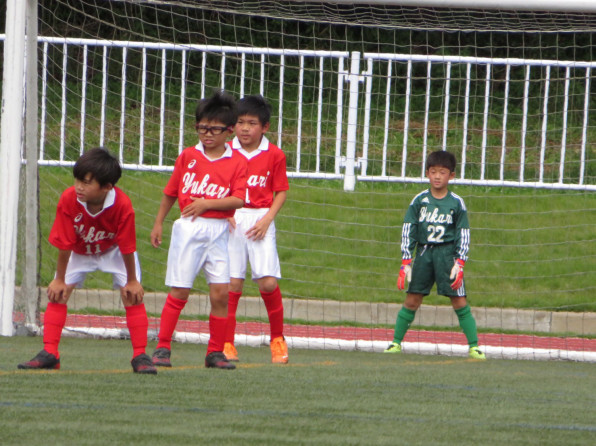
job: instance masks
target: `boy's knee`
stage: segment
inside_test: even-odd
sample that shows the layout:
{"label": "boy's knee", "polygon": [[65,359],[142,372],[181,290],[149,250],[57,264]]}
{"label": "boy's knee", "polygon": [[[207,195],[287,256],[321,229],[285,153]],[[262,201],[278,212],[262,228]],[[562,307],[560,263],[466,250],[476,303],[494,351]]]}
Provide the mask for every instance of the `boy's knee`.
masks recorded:
{"label": "boy's knee", "polygon": [[405,300],[403,304],[403,306],[412,311],[417,311],[421,305],[424,297],[424,295],[420,294],[418,294],[408,293]]}
{"label": "boy's knee", "polygon": [[211,284],[209,293],[210,299],[212,305],[227,305],[228,297],[228,290],[229,284]]}
{"label": "boy's knee", "polygon": [[467,300],[466,296],[458,296],[454,297],[450,297],[453,309],[456,310],[463,308],[467,305]]}
{"label": "boy's knee", "polygon": [[177,299],[187,301],[189,297],[190,293],[190,289],[186,288],[182,288],[172,287],[169,294],[174,298]]}
{"label": "boy's knee", "polygon": [[270,293],[276,290],[278,283],[276,278],[271,276],[268,276],[258,279],[258,283],[259,289],[261,292]]}
{"label": "boy's knee", "polygon": [[235,278],[231,278],[230,281],[229,287],[229,291],[236,293],[242,293],[243,289],[244,280]]}
{"label": "boy's knee", "polygon": [[135,300],[129,295],[123,291],[121,290],[120,294],[121,296],[121,300],[123,304],[123,306],[128,307],[126,306],[131,306],[136,304]]}
{"label": "boy's knee", "polygon": [[66,305],[68,302],[75,288],[75,285],[68,285],[66,289],[65,289],[63,293],[56,295],[52,297],[48,296],[48,301],[53,303]]}

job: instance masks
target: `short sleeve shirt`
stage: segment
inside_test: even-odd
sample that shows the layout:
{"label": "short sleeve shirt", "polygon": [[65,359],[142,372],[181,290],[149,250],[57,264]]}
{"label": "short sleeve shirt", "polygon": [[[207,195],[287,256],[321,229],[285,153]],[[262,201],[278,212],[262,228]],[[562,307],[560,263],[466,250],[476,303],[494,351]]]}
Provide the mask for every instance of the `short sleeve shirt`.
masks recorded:
{"label": "short sleeve shirt", "polygon": [[116,187],[109,191],[105,198],[102,210],[95,214],[91,214],[87,208],[87,204],[77,199],[74,185],[65,190],[62,194],[57,205],[56,216],[48,239],[52,245],[60,249],[69,250],[82,255],[95,255],[104,253],[116,244],[119,248],[122,254],[129,254],[136,251],[135,215],[130,199],[123,191]]}
{"label": "short sleeve shirt", "polygon": [[[164,190],[165,195],[177,197],[181,211],[192,202],[191,197],[207,199],[220,199],[233,196],[244,200],[246,195],[247,161],[227,144],[224,154],[219,159],[211,159],[205,155],[203,147],[201,143],[197,145],[184,149],[175,162],[174,170]],[[205,218],[228,218],[234,215],[235,209],[230,210],[209,210],[200,215]]]}
{"label": "short sleeve shirt", "polygon": [[256,150],[249,152],[243,149],[239,140],[236,136],[232,142],[232,149],[247,159],[248,169],[247,190],[244,207],[249,208],[269,208],[273,202],[274,192],[285,191],[289,189],[286,167],[286,157],[283,151],[263,136],[260,145]]}

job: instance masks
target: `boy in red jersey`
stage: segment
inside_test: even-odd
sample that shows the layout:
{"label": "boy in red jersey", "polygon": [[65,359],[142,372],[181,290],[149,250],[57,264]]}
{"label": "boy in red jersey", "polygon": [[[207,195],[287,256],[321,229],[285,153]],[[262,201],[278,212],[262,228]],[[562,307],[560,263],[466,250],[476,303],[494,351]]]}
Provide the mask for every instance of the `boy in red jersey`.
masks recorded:
{"label": "boy in red jersey", "polygon": [[73,172],[76,184],[64,191],[59,200],[54,223],[49,236],[50,243],[59,249],[55,277],[47,287],[48,302],[44,317],[43,350],[32,360],[18,365],[18,369],[60,369],[60,357],[58,347],[67,316],[67,303],[75,287],[82,285],[87,273],[98,270],[112,274],[114,287],[119,287],[126,314],[126,319],[133,348],[133,358],[131,362],[134,372],[145,374],[157,374],[156,369],[145,352],[147,341],[148,319],[143,301],[144,291],[140,281],[140,270],[136,249],[135,216],[131,202],[127,195],[115,186],[121,175],[121,168],[117,159],[103,148],[99,147],[85,152],[74,165]]}
{"label": "boy in red jersey", "polygon": [[276,245],[276,232],[274,220],[285,201],[289,187],[286,171],[286,157],[282,150],[268,141],[265,135],[270,125],[271,107],[261,95],[245,97],[238,102],[238,119],[235,129],[237,135],[232,142],[232,149],[248,160],[248,176],[245,206],[237,211],[234,217],[230,219],[231,234],[228,246],[230,255],[230,287],[228,305],[228,320],[224,353],[229,360],[238,361],[237,351],[234,345],[234,340],[238,302],[242,293],[248,259],[252,272],[252,280],[257,283],[268,314],[270,325],[272,363],[288,363],[288,349],[283,334],[283,311],[282,297],[277,280],[281,278],[280,265]]}
{"label": "boy in red jersey", "polygon": [[229,229],[228,218],[233,216],[236,209],[243,206],[246,193],[247,162],[226,143],[232,132],[237,119],[235,99],[222,92],[217,92],[211,97],[200,101],[196,110],[196,126],[200,142],[195,146],[186,148],[177,158],[172,175],[166,186],[151,235],[151,242],[154,247],[161,245],[164,219],[177,199],[181,210],[181,216],[173,225],[167,263],[166,284],[171,288],[162,311],[157,347],[153,355],[153,365],[171,367],[171,339],[181,312],[188,300],[190,291],[197,274],[203,269],[208,283],[211,308],[209,319],[210,336],[204,366],[225,369],[236,368],[224,356],[223,351],[226,326],[229,278],[229,258],[227,249]]}

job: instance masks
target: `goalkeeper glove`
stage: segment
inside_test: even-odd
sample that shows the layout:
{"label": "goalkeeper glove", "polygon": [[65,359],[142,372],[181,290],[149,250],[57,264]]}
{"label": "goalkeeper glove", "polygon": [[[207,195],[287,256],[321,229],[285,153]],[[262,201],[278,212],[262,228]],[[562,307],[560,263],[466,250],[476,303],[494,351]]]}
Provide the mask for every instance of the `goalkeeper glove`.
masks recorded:
{"label": "goalkeeper glove", "polygon": [[461,259],[456,259],[451,271],[450,275],[450,279],[454,279],[451,285],[451,289],[455,290],[459,289],[462,285],[463,281],[463,270],[465,263],[465,261]]}
{"label": "goalkeeper glove", "polygon": [[411,268],[412,259],[403,259],[402,264],[400,269],[397,284],[397,288],[402,291],[405,287],[405,281],[411,282],[412,266]]}

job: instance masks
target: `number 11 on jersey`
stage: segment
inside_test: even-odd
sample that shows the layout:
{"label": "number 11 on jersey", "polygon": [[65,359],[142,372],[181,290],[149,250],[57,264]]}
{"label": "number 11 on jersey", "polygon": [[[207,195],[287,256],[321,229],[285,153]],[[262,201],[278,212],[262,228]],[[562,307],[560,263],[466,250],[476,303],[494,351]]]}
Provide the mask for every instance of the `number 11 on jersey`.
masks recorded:
{"label": "number 11 on jersey", "polygon": [[98,244],[94,245],[95,246],[94,253],[92,248],[93,246],[93,245],[87,244],[86,247],[86,254],[89,255],[97,254],[101,254],[101,252],[100,245]]}

